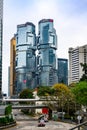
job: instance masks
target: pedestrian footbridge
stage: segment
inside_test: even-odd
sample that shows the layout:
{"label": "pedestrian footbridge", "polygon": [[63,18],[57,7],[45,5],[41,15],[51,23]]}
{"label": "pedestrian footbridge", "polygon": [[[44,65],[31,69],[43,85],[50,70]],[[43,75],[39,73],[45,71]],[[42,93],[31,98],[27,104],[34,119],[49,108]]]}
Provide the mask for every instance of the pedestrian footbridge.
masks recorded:
{"label": "pedestrian footbridge", "polygon": [[24,109],[22,108],[31,109],[39,109],[44,108],[48,108],[48,106],[44,105],[27,105],[23,104],[25,105],[12,105],[12,109]]}

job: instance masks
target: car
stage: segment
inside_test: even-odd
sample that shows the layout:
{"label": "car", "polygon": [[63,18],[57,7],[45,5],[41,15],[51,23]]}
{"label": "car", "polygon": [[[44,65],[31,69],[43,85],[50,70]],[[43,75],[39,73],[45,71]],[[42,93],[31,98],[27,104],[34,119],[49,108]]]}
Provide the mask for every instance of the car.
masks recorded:
{"label": "car", "polygon": [[42,118],[44,120],[44,122],[48,122],[48,115],[46,113],[45,115],[41,115],[38,119],[39,123]]}
{"label": "car", "polygon": [[45,127],[45,124],[43,124],[39,123],[38,126],[39,127]]}
{"label": "car", "polygon": [[44,118],[42,118],[39,120],[38,127],[44,127],[45,125],[45,123]]}

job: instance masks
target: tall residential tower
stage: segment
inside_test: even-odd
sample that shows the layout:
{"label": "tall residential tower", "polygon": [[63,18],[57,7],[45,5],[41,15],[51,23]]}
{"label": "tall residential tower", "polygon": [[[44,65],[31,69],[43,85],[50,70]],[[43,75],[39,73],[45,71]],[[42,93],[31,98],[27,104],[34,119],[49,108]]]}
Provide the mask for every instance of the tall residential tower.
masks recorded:
{"label": "tall residential tower", "polygon": [[0,96],[2,92],[2,50],[3,36],[3,0],[0,0]]}
{"label": "tall residential tower", "polygon": [[69,75],[68,80],[69,78],[69,84],[73,82],[78,82],[82,76],[84,72],[83,73],[82,68],[80,64],[80,63],[84,63],[82,64],[87,63],[87,45],[84,45],[84,46],[73,48],[69,48]]}

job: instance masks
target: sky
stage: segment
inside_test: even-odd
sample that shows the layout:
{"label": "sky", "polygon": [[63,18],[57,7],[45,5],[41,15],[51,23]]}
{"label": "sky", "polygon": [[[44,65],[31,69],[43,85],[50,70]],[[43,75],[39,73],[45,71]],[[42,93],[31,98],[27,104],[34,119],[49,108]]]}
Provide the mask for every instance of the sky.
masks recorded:
{"label": "sky", "polygon": [[3,15],[3,70],[2,75],[3,73],[2,79],[3,77],[2,84],[2,91],[5,93],[9,92],[8,91],[8,68],[10,64],[10,41],[11,39],[17,31],[17,25],[26,23],[27,22],[32,22],[36,27],[36,34],[38,34],[38,22],[42,19],[48,19],[50,18],[54,20],[54,28],[56,29],[57,37],[57,43],[58,47],[57,52],[57,57],[60,58],[67,58],[68,60],[68,51],[69,47],[73,47],[74,48],[78,46],[82,46],[86,44],[87,44],[87,0],[4,0]]}

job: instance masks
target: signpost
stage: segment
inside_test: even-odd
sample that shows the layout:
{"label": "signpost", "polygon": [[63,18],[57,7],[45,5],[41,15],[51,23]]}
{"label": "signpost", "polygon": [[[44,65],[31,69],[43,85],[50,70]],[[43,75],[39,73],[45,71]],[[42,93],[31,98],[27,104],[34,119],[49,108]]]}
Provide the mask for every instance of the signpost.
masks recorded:
{"label": "signpost", "polygon": [[78,120],[78,124],[80,124],[80,120],[83,118],[79,115],[77,117]]}

